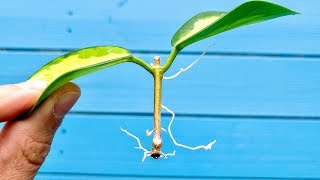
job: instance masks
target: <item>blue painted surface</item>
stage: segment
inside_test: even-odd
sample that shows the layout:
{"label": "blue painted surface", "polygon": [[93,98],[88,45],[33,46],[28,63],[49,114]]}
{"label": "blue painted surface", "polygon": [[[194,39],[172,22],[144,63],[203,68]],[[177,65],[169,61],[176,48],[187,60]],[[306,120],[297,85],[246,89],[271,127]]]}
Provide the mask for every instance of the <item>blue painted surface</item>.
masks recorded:
{"label": "blue painted surface", "polygon": [[[137,50],[170,50],[170,39],[177,29],[181,25],[192,16],[197,13],[210,10],[223,10],[228,11],[245,0],[240,0],[229,2],[221,0],[207,0],[196,3],[192,1],[183,2],[183,6],[178,8],[182,1],[151,1],[145,0],[131,1],[120,7],[116,5],[119,1],[88,1],[61,3],[65,1],[59,1],[53,5],[37,0],[32,3],[7,0],[0,8],[1,15],[0,20],[1,24],[0,47],[32,47],[41,48],[45,47],[58,48],[76,48],[101,44],[114,44]],[[300,15],[282,18],[260,24],[245,27],[219,35],[187,49],[185,51],[203,51],[208,45],[213,43],[217,45],[212,51],[215,52],[254,52],[313,54],[319,54],[319,40],[320,36],[318,31],[320,23],[317,19],[319,15],[318,9],[320,2],[316,0],[309,0],[301,4],[300,0],[281,1],[283,0],[275,0],[274,2],[285,5],[301,13]],[[177,13],[175,10],[183,8],[184,12]],[[21,6],[15,10],[14,6]],[[25,31],[19,31],[19,29],[25,29]],[[71,32],[67,30],[71,28]]]}
{"label": "blue painted surface", "polygon": [[[217,139],[217,143],[211,151],[191,151],[176,147],[172,143],[167,134],[164,134],[164,152],[171,152],[177,149],[177,154],[173,158],[156,160],[148,159],[141,164],[142,151],[134,149],[136,142],[118,129],[122,127],[141,137],[142,144],[147,148],[151,146],[151,137],[145,137],[145,129],[152,128],[152,116],[122,116],[102,115],[98,116],[90,115],[69,115],[57,135],[55,141],[55,146],[52,151],[47,163],[41,168],[42,172],[71,173],[107,174],[111,175],[171,177],[239,177],[246,178],[251,177],[270,178],[293,177],[301,178],[314,177],[319,177],[320,159],[316,158],[320,149],[318,131],[320,126],[318,122],[307,120],[256,119],[252,118],[206,118],[178,116],[172,127],[173,132],[178,142],[194,145],[201,144]],[[163,117],[163,127],[168,126],[169,117]],[[153,170],[155,165],[159,170]],[[187,129],[190,133],[184,134]]]}
{"label": "blue painted surface", "polygon": [[[177,179],[181,178],[190,179],[285,179],[320,179],[320,133],[319,113],[320,101],[320,56],[319,31],[320,15],[318,9],[320,1],[310,0],[303,2],[296,0],[287,1],[273,0],[297,11],[302,15],[281,18],[268,22],[241,28],[215,37],[187,48],[176,60],[168,74],[172,74],[182,67],[189,65],[201,51],[211,44],[216,44],[210,51],[194,68],[175,79],[164,82],[163,103],[179,114],[172,128],[177,141],[192,145],[203,144],[217,138],[217,143],[211,151],[190,151],[174,147],[168,136],[164,136],[164,152],[170,152],[176,148],[177,156],[167,159],[156,160],[148,159],[141,164],[142,152],[133,148],[136,144],[135,140],[122,133],[119,128],[123,127],[142,137],[142,143],[147,147],[151,147],[151,138],[145,136],[145,129],[152,129],[153,92],[152,77],[134,64],[124,64],[101,71],[74,81],[82,88],[82,98],[65,120],[55,139],[50,154],[36,179]],[[97,0],[87,1],[41,1],[37,0],[27,1],[6,0],[0,2],[0,67],[5,70],[0,71],[0,84],[15,83],[23,81],[37,69],[52,59],[72,49],[94,45],[111,44],[126,47],[134,51],[137,56],[151,63],[154,55],[160,55],[164,60],[170,50],[170,40],[175,31],[183,22],[196,13],[209,10],[228,10],[244,1],[205,0],[200,3],[191,1],[151,1],[143,0],[131,1],[121,0],[101,1]],[[164,117],[164,126],[168,124],[169,117],[168,113]],[[177,14],[177,7],[182,4]]]}

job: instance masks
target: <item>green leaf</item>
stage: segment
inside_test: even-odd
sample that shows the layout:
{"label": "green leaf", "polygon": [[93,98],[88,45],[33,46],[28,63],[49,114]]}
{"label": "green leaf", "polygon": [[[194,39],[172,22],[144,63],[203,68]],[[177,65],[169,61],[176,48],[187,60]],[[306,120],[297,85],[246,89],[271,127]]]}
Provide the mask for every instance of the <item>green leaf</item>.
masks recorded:
{"label": "green leaf", "polygon": [[181,50],[185,47],[193,43],[212,36],[232,29],[247,25],[264,21],[282,16],[298,14],[297,12],[291,10],[276,4],[264,1],[255,0],[253,1],[249,1],[242,4],[237,7],[229,12],[207,12],[201,13],[193,17],[188,21],[176,32],[171,41],[171,43],[177,50]]}
{"label": "green leaf", "polygon": [[89,74],[97,71],[120,63],[127,62],[134,62],[138,64],[135,59],[128,50],[120,47],[110,46],[97,46],[83,49],[66,54],[55,59],[50,62],[41,68],[28,79],[28,81],[37,80],[43,80],[47,82],[48,86],[40,97],[37,102],[33,107],[28,113],[29,115],[33,110],[38,105],[46,98],[57,89],[66,83],[75,78]]}

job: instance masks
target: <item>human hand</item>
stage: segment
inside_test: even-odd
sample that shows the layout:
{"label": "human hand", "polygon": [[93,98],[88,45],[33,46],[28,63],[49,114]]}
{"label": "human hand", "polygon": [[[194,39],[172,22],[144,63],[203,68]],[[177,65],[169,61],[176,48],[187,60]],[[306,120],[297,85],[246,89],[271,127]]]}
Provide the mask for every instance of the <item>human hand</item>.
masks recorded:
{"label": "human hand", "polygon": [[54,135],[61,123],[63,118],[72,107],[78,99],[80,95],[80,90],[78,86],[72,83],[67,83],[52,94],[29,116],[25,118],[18,118],[24,113],[28,111],[35,103],[47,85],[42,81],[35,81],[12,85],[6,85],[0,86],[0,122],[6,122],[0,133],[0,179],[12,179],[16,180],[23,179],[33,179],[44,161],[49,152]]}

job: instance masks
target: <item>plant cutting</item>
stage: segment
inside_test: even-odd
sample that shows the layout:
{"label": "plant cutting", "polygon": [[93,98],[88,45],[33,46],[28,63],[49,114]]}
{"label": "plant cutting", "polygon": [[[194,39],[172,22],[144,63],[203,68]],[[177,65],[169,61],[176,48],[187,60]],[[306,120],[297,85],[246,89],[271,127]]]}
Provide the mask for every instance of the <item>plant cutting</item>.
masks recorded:
{"label": "plant cutting", "polygon": [[171,132],[171,127],[174,117],[174,113],[161,103],[162,87],[162,83],[163,79],[173,79],[181,73],[186,71],[194,65],[204,54],[207,50],[194,62],[190,66],[185,69],[181,69],[177,74],[169,77],[164,76],[173,63],[175,58],[183,49],[191,44],[218,34],[240,27],[288,15],[294,15],[298,13],[282,6],[270,2],[254,0],[243,3],[232,10],[228,12],[223,12],[213,11],[203,12],[194,16],[179,28],[171,40],[172,50],[165,62],[161,64],[159,55],[154,58],[154,63],[150,65],[143,60],[132,55],[129,50],[121,47],[111,46],[98,46],[81,49],[61,56],[53,60],[41,68],[30,77],[27,81],[39,80],[43,80],[47,82],[48,86],[42,94],[36,103],[28,113],[29,114],[44,100],[53,92],[64,84],[78,77],[82,76],[122,63],[129,62],[134,63],[148,71],[154,77],[154,127],[152,131],[147,131],[148,136],[153,133],[152,146],[151,152],[141,146],[140,139],[127,131],[128,130],[120,129],[138,141],[139,146],[138,148],[144,151],[143,161],[148,155],[156,159],[160,157],[166,157],[169,155],[174,155],[175,151],[171,154],[164,154],[161,150],[162,144],[161,131],[166,130],[161,127],[161,109],[163,108],[173,115],[168,127],[168,132],[175,145],[194,150],[202,148],[205,149],[211,149],[211,146],[217,141],[212,141],[206,146],[190,147],[176,142]]}

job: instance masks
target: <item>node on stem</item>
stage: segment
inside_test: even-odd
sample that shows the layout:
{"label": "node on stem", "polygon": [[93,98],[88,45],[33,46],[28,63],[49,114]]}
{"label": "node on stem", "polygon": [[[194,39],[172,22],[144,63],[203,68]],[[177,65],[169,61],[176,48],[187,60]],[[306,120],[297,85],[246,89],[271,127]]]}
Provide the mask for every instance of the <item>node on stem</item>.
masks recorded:
{"label": "node on stem", "polygon": [[160,63],[161,65],[160,60],[160,56],[155,56],[154,59],[154,66],[156,67],[160,67],[161,66]]}

